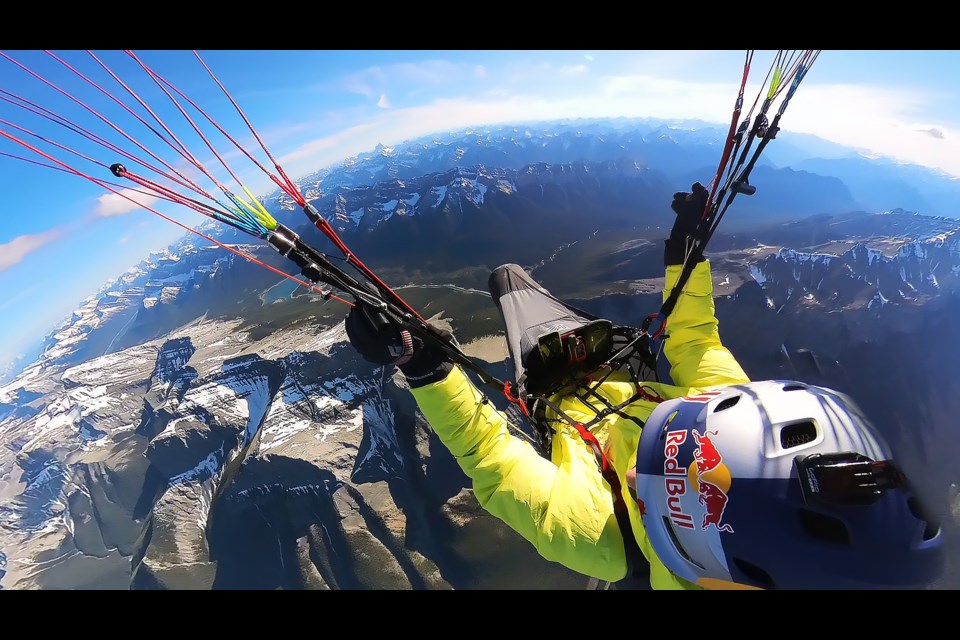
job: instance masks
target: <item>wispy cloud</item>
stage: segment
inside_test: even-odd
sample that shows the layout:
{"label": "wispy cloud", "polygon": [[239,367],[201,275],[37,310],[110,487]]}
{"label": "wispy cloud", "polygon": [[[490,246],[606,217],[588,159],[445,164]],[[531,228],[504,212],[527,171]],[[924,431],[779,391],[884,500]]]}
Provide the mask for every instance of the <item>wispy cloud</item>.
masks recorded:
{"label": "wispy cloud", "polygon": [[486,77],[487,69],[481,65],[468,65],[442,60],[427,60],[415,63],[402,63],[370,67],[359,72],[345,76],[340,82],[341,88],[348,92],[362,95],[372,100],[383,100],[384,90],[401,87],[421,87],[455,82],[471,75],[476,78]]}
{"label": "wispy cloud", "polygon": [[26,300],[38,293],[42,293],[43,287],[39,285],[32,285],[8,297],[4,297],[0,303],[0,310],[8,308],[15,309],[22,300]]}
{"label": "wispy cloud", "polygon": [[388,109],[392,107],[385,93],[382,93],[377,103],[377,106],[382,109]]}
{"label": "wispy cloud", "polygon": [[945,137],[944,133],[942,129],[937,127],[932,127],[928,128],[922,128],[914,129],[918,132],[926,134],[934,138],[939,139],[944,139]]}
{"label": "wispy cloud", "polygon": [[372,99],[375,94],[375,92],[369,80],[360,76],[351,76],[344,79],[341,86],[344,91],[361,95]]}
{"label": "wispy cloud", "polygon": [[37,234],[29,234],[18,236],[7,242],[0,245],[0,272],[4,271],[23,260],[26,256],[59,239],[66,233],[65,227],[57,227],[48,231]]}
{"label": "wispy cloud", "polygon": [[[375,146],[376,142],[369,144],[370,137],[369,132],[376,127],[374,122],[369,122],[354,126],[331,135],[321,137],[307,142],[296,149],[278,158],[279,163],[291,177],[299,176],[335,162]],[[361,139],[360,146],[356,143]]]}
{"label": "wispy cloud", "polygon": [[124,189],[119,194],[115,193],[106,194],[97,198],[98,204],[94,212],[96,216],[105,217],[124,215],[133,211],[153,205],[159,198],[130,189]]}
{"label": "wispy cloud", "polygon": [[401,63],[377,68],[382,78],[389,78],[406,83],[421,84],[425,83],[432,84],[442,83],[460,79],[463,75],[464,65],[444,60],[427,60],[422,62],[412,63]]}

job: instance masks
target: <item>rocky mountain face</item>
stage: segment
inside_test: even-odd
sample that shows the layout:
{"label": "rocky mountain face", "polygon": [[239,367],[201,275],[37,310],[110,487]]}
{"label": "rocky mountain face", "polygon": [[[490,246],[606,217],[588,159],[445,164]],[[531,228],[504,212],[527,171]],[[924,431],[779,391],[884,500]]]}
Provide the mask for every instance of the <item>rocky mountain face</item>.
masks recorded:
{"label": "rocky mountain face", "polygon": [[0,422],[0,496],[0,542],[5,554],[4,588],[448,588],[582,586],[583,579],[542,562],[477,506],[452,458],[432,454],[440,447],[418,413],[402,379],[362,361],[345,341],[342,324],[327,328],[307,323],[256,340],[239,328],[240,321],[199,321],[168,336],[72,366],[54,376],[42,374],[2,390],[8,403],[15,394],[22,405]]}
{"label": "rocky mountain face", "polygon": [[[49,337],[41,357],[0,390],[0,588],[357,589],[585,588],[589,581],[539,557],[524,540],[479,508],[464,476],[420,415],[401,376],[362,361],[345,340],[342,305],[326,302],[231,254],[186,240],[150,258],[90,298]],[[544,285],[586,310],[632,325],[659,307],[666,206],[686,163],[652,168],[637,159],[610,158],[630,146],[629,135],[586,136],[570,130],[511,134],[495,144],[489,135],[450,137],[396,151],[383,148],[313,178],[308,197],[373,267],[419,308],[448,320],[459,337],[500,339],[494,307],[482,291],[490,268],[506,261],[521,263]],[[722,337],[752,378],[799,378],[850,393],[905,455],[910,476],[928,490],[949,534],[952,562],[938,588],[960,587],[957,437],[960,330],[954,328],[960,260],[957,220],[893,209],[875,213],[841,208],[851,201],[841,184],[826,201],[804,205],[812,217],[737,226],[713,239],[710,252]],[[761,190],[782,177],[789,193],[807,193],[809,174],[769,167]],[[647,132],[637,149],[676,149],[675,137]],[[709,137],[685,137],[693,157],[716,158]],[[289,269],[269,248],[243,245],[242,250]],[[496,376],[511,376],[502,354],[483,357]],[[560,163],[542,162],[543,148],[571,156]],[[494,399],[520,428],[523,420],[500,398]],[[814,176],[829,193],[836,179]]]}

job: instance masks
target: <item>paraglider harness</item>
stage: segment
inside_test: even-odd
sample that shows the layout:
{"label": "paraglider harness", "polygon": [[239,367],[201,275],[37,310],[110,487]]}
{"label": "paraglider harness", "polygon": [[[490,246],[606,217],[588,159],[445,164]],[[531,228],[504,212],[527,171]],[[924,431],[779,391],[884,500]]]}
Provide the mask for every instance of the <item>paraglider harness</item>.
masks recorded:
{"label": "paraglider harness", "polygon": [[[518,384],[519,397],[524,398],[530,420],[535,430],[536,446],[542,456],[550,459],[555,424],[559,418],[546,418],[547,408],[561,416],[560,420],[569,424],[578,430],[589,428],[612,413],[627,417],[622,410],[640,398],[650,399],[649,393],[641,390],[640,383],[647,381],[658,381],[656,365],[657,356],[652,350],[649,335],[639,328],[615,325],[608,320],[596,318],[566,333],[552,332],[540,336],[537,346],[528,356],[525,363],[525,374]],[[574,393],[582,389],[582,394],[577,396],[588,406],[587,400],[594,399],[605,405],[589,423],[580,425],[568,418],[549,398],[565,392]],[[637,393],[621,405],[613,406],[595,390],[616,371],[627,370],[631,380],[638,384]],[[508,399],[516,400],[508,394]]]}
{"label": "paraglider harness", "polygon": [[[551,459],[553,439],[557,423],[564,423],[573,428],[595,456],[598,468],[611,489],[615,516],[624,541],[629,577],[639,582],[649,574],[649,566],[633,535],[628,510],[619,476],[610,464],[601,444],[590,429],[612,413],[644,425],[623,411],[639,399],[660,400],[643,389],[642,381],[657,381],[656,355],[651,349],[649,336],[644,330],[627,326],[616,326],[608,320],[596,318],[570,307],[579,314],[593,319],[578,327],[563,333],[549,332],[539,337],[537,347],[528,354],[525,364],[525,371],[518,383],[518,396],[511,396],[509,383],[505,383],[504,392],[508,399],[519,406],[533,428],[535,439],[534,446],[543,458]],[[616,371],[626,370],[636,385],[636,393],[618,406],[612,404],[596,390]],[[585,406],[593,408],[596,414],[589,422],[581,423],[567,415],[552,398],[565,395],[579,398]],[[600,403],[603,407],[597,410],[591,399]]]}

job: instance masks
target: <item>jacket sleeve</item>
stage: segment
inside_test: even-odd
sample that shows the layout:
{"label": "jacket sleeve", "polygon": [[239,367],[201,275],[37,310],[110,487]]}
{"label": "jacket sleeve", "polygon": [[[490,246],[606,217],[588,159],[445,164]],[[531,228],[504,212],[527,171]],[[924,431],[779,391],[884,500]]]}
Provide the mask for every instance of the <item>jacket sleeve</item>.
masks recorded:
{"label": "jacket sleeve", "polygon": [[[721,344],[715,312],[712,277],[709,260],[697,264],[667,322],[664,352],[671,366],[671,377],[677,386],[701,389],[749,382],[749,378],[731,353]],[[682,265],[669,265],[666,270],[666,281],[663,299],[667,299],[680,276]]]}
{"label": "jacket sleeve", "polygon": [[583,574],[609,581],[622,580],[627,570],[623,539],[615,518],[610,490],[585,446],[569,446],[564,438],[555,438],[553,462],[541,457],[529,443],[509,432],[506,418],[486,400],[458,366],[444,380],[411,390],[419,407],[437,435],[454,456],[467,476],[471,478],[475,495],[481,506],[533,544],[541,556]]}

